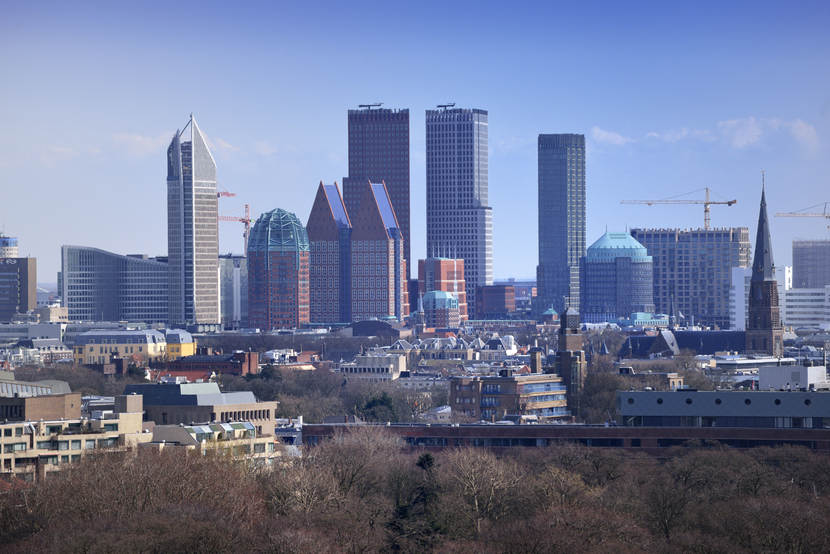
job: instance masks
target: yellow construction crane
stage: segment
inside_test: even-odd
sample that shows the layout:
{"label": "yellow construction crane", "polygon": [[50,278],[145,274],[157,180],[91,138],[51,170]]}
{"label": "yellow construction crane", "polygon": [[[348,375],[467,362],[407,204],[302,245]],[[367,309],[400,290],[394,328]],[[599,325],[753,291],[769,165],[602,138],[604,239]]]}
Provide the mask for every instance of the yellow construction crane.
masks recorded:
{"label": "yellow construction crane", "polygon": [[620,204],[642,204],[646,205],[667,204],[694,204],[698,205],[702,204],[704,207],[704,229],[710,230],[710,205],[724,205],[731,206],[737,203],[736,199],[724,201],[714,201],[710,200],[710,189],[707,187],[690,192],[697,192],[700,190],[705,190],[705,200],[690,200],[675,198],[671,198],[659,200],[622,200]]}
{"label": "yellow construction crane", "polygon": [[[827,219],[830,219],[830,211],[828,211],[829,202],[824,202],[805,208],[802,210],[794,212],[783,212],[775,213],[776,217],[819,217]],[[823,212],[808,211],[816,208],[823,205]],[[827,225],[828,229],[830,229],[830,225]]]}

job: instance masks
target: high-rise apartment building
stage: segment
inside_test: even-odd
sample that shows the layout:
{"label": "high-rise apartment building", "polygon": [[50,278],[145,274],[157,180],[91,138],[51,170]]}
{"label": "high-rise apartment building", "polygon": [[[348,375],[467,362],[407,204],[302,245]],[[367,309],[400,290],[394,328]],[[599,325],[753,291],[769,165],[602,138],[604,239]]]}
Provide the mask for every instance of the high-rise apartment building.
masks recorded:
{"label": "high-rise apartment building", "polygon": [[309,321],[309,242],[307,232],[296,215],[281,209],[275,209],[260,216],[252,228],[249,239],[247,256],[248,264],[248,325],[265,331],[283,328],[297,328]]}
{"label": "high-rise apartment building", "polygon": [[373,104],[361,106],[361,109],[348,111],[348,156],[349,176],[343,180],[343,197],[348,213],[357,213],[363,190],[366,182],[385,183],[401,230],[404,244],[404,257],[408,268],[411,264],[410,249],[410,176],[409,109],[385,109]]}
{"label": "high-rise apartment building", "polygon": [[36,308],[36,259],[28,257],[0,257],[0,322],[10,322],[16,314],[24,314]]}
{"label": "high-rise apartment building", "polygon": [[732,267],[749,267],[750,257],[749,229],[745,227],[727,228],[683,230],[679,229],[631,229],[630,235],[646,248],[653,261],[653,292],[656,312],[668,314],[672,311],[677,319],[682,315],[686,324],[694,323],[729,328],[729,297]]}
{"label": "high-rise apartment building", "polygon": [[460,109],[449,105],[426,111],[427,250],[429,255],[464,259],[468,311],[474,311],[477,287],[493,284],[492,208],[488,205],[488,111],[479,109]]}
{"label": "high-rise apartment building", "polygon": [[750,285],[749,303],[746,330],[746,352],[781,357],[783,353],[783,327],[781,323],[777,283],[775,275],[771,240],[765,196],[765,191],[762,189],[754,255]]}
{"label": "high-rise apartment building", "polygon": [[248,299],[248,281],[247,258],[242,255],[227,254],[219,256],[221,323],[225,329],[238,329],[247,325]]}
{"label": "high-rise apartment building", "polygon": [[579,264],[586,251],[586,187],[585,164],[585,136],[580,134],[539,134],[538,139],[538,232],[539,262],[537,268],[537,311],[541,312],[551,307],[562,314],[566,302],[579,311],[580,289],[580,275]]}
{"label": "high-rise apartment building", "polygon": [[325,185],[321,182],[318,187],[317,193],[306,226],[310,248],[310,319],[312,323],[351,323],[351,241],[352,225],[337,184]]}
{"label": "high-rise apartment building", "polygon": [[403,238],[387,190],[383,183],[372,183],[366,182],[357,212],[350,214],[352,226],[351,241],[351,319],[356,322],[375,318],[403,320],[409,313],[408,286],[406,274],[406,263],[403,257]]}
{"label": "high-rise apartment building", "polygon": [[612,322],[619,318],[628,318],[633,312],[654,313],[653,290],[653,261],[646,248],[627,233],[611,233],[607,232],[589,247],[581,265],[580,289],[581,293],[581,320],[591,323]]}
{"label": "high-rise apartment building", "polygon": [[461,320],[465,322],[468,318],[468,309],[466,297],[466,283],[464,273],[464,259],[439,258],[432,257],[418,261],[418,293],[424,296],[431,291],[440,291],[454,294],[458,301],[458,308]]}
{"label": "high-rise apartment building", "polygon": [[192,115],[183,130],[176,132],[167,151],[168,235],[169,281],[169,317],[172,324],[203,328],[213,327],[220,322],[218,254],[218,209],[216,179],[216,165],[206,141]]}
{"label": "high-rise apartment building", "polygon": [[830,284],[830,240],[795,240],[792,244],[793,272],[794,288],[805,288],[818,289]]}
{"label": "high-rise apartment building", "polygon": [[61,289],[58,291],[67,310],[69,321],[122,321],[156,323],[168,322],[168,300],[169,269],[165,259],[150,258],[144,255],[122,255],[91,247],[64,245],[61,249]]}

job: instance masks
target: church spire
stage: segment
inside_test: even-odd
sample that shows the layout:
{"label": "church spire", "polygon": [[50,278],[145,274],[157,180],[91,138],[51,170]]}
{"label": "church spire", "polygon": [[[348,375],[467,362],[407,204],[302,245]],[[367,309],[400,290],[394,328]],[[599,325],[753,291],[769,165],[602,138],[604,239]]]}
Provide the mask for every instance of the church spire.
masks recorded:
{"label": "church spire", "polygon": [[774,266],[770,233],[765,194],[764,174],[762,171],[762,191],[756,239],[756,243],[753,264],[752,281],[775,281]]}

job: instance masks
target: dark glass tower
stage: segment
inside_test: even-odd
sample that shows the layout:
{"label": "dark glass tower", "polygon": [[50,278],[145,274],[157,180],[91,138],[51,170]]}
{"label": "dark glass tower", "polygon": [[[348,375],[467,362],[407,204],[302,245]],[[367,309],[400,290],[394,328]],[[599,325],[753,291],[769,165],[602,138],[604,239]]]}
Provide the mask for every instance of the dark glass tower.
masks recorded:
{"label": "dark glass tower", "polygon": [[748,316],[746,331],[746,353],[764,354],[779,357],[783,355],[783,330],[780,317],[778,290],[775,274],[767,210],[764,190],[762,189],[760,208],[750,286]]}
{"label": "dark glass tower", "polygon": [[367,182],[385,183],[403,236],[404,258],[410,266],[410,198],[409,109],[388,109],[380,108],[375,105],[365,105],[360,109],[348,111],[348,127],[349,175],[343,179],[343,199],[348,213],[356,214]]}
{"label": "dark glass tower", "polygon": [[540,134],[538,138],[538,229],[539,263],[537,267],[537,311],[542,312],[551,306],[562,314],[566,297],[569,304],[578,310],[580,295],[580,277],[579,264],[586,251],[586,191],[585,168],[585,137],[580,134]]}

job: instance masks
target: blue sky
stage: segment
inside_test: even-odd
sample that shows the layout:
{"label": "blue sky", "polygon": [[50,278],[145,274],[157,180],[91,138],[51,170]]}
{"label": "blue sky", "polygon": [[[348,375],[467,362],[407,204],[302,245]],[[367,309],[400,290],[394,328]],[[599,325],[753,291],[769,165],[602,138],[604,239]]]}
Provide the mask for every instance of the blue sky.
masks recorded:
{"label": "blue sky", "polygon": [[[754,239],[762,167],[766,170],[770,212],[789,211],[830,200],[830,2],[764,2],[602,2],[564,3],[543,2],[299,3],[43,3],[5,1],[0,7],[0,227],[19,238],[23,252],[38,257],[39,282],[55,281],[62,243],[94,246],[122,253],[166,254],[165,149],[173,133],[192,111],[215,148],[220,187],[238,193],[220,203],[220,213],[240,216],[247,201],[255,215],[280,206],[307,219],[318,181],[340,182],[347,171],[346,110],[358,104],[377,101],[411,110],[412,254],[421,258],[425,249],[424,110],[444,101],[490,110],[490,200],[494,210],[495,277],[534,277],[537,258],[536,219],[536,138],[539,133],[578,132],[587,136],[588,244],[604,231],[639,226],[702,226],[702,206],[653,207],[619,205],[623,198],[663,198],[710,186],[718,199],[738,199],[737,206],[712,208],[713,225],[749,225]],[[823,220],[772,218],[775,257],[779,265],[791,262],[791,239],[829,236]],[[221,223],[221,251],[242,251],[241,224]]]}

